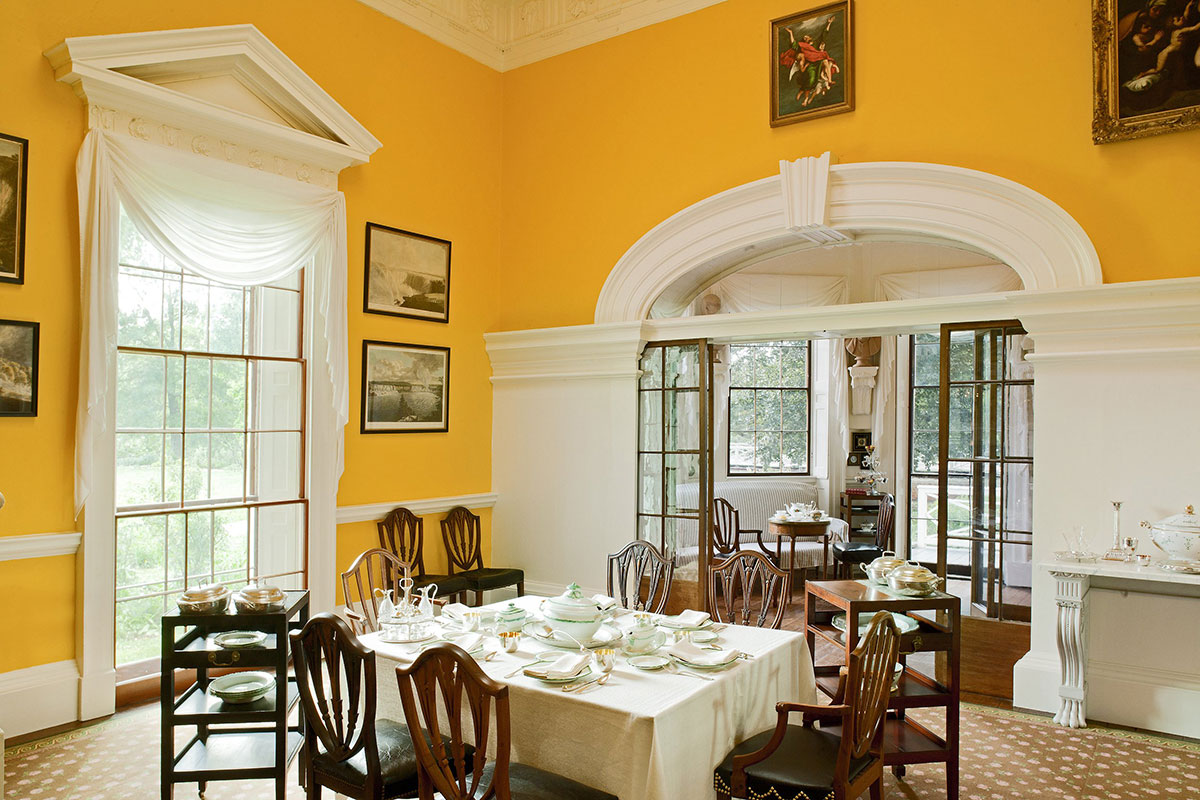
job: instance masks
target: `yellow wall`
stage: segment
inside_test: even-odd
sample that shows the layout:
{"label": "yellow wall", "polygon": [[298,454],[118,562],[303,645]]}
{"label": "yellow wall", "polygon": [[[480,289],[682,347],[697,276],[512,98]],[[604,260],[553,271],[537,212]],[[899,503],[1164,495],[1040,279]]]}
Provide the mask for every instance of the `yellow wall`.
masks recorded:
{"label": "yellow wall", "polygon": [[1091,75],[1090,3],[1037,0],[967,3],[956,0],[859,0],[856,4],[856,111],[774,129],[768,126],[768,20],[818,4],[792,0],[729,0],[721,4],[505,74],[505,200],[500,330],[591,322],[600,288],[617,259],[646,231],[678,210],[716,192],[778,172],[778,161],[831,151],[843,162],[899,160],[936,162],[988,171],[1030,186],[1066,208],[1093,238],[1108,282],[1200,274],[1200,245],[1190,233],[1197,220],[1196,186],[1200,184],[1200,130],[1098,147],[1090,143]]}
{"label": "yellow wall", "polygon": [[[384,144],[368,164],[342,173],[340,186],[347,196],[349,236],[349,325],[352,404],[357,402],[362,338],[451,346],[452,350],[450,433],[360,436],[357,405],[346,430],[346,470],[340,485],[339,506],[489,491],[490,485],[490,373],[481,333],[494,327],[501,170],[502,79],[497,73],[352,0],[212,0],[197,4],[165,3],[160,0],[59,0],[8,0],[0,35],[0,131],[31,140],[25,286],[0,285],[0,317],[41,321],[40,413],[36,419],[0,419],[0,487],[10,502],[0,513],[0,536],[75,530],[72,509],[73,432],[78,350],[78,253],[74,161],[85,132],[84,105],[65,84],[56,83],[42,52],[65,37],[252,22]],[[453,240],[450,325],[361,313],[364,227],[368,220]],[[0,672],[74,657],[75,606],[73,557],[0,562],[0,642]],[[339,529],[338,568],[376,540],[371,524]],[[428,521],[431,568],[443,558],[436,518]]]}

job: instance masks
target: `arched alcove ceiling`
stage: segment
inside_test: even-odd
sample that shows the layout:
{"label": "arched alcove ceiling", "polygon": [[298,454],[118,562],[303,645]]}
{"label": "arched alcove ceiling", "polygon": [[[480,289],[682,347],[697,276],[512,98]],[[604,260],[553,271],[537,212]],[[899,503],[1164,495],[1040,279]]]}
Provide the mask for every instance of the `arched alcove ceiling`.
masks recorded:
{"label": "arched alcove ceiling", "polygon": [[1103,282],[1098,256],[1086,233],[1061,207],[1028,187],[988,173],[937,164],[886,162],[832,165],[830,154],[781,163],[781,174],[736,187],[703,200],[673,215],[646,234],[623,255],[608,277],[596,305],[596,323],[644,320],[655,301],[677,281],[699,288],[762,253],[774,253],[791,248],[873,240],[944,242],[969,250],[1012,268],[1030,290],[1094,286]]}

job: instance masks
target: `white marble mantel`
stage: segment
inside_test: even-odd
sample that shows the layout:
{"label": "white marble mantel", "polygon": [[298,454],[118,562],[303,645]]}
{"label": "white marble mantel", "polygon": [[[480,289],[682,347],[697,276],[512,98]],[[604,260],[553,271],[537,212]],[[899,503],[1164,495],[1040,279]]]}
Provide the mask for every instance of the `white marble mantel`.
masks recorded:
{"label": "white marble mantel", "polygon": [[1144,566],[1127,563],[1100,560],[1088,563],[1066,561],[1044,562],[1038,566],[1054,577],[1057,612],[1057,642],[1060,664],[1059,708],[1053,720],[1064,726],[1075,728],[1086,727],[1088,650],[1088,620],[1089,592],[1092,588],[1186,597],[1200,597],[1200,576],[1161,569],[1161,561]]}

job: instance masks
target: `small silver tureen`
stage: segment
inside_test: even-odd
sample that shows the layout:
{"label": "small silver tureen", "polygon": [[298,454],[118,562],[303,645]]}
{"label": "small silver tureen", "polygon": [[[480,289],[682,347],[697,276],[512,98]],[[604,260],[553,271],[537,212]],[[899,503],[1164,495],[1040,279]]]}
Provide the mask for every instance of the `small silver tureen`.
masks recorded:
{"label": "small silver tureen", "polygon": [[547,626],[554,630],[567,634],[581,644],[591,641],[601,626],[605,615],[596,602],[584,596],[578,584],[572,583],[562,595],[543,601],[541,610]]}
{"label": "small silver tureen", "polygon": [[1169,561],[1162,566],[1167,569],[1194,569],[1196,564],[1200,559],[1200,516],[1195,514],[1194,507],[1189,505],[1183,514],[1176,514],[1154,523],[1142,521],[1141,526],[1150,529],[1152,542],[1169,556]]}
{"label": "small silver tureen", "polygon": [[897,556],[895,552],[888,550],[868,564],[860,564],[860,568],[868,575],[870,582],[881,585],[887,585],[887,578],[891,571],[905,564],[905,560]]}
{"label": "small silver tureen", "polygon": [[943,579],[925,567],[913,561],[908,561],[890,571],[887,577],[887,584],[892,591],[902,595],[911,596],[926,596],[935,592]]}

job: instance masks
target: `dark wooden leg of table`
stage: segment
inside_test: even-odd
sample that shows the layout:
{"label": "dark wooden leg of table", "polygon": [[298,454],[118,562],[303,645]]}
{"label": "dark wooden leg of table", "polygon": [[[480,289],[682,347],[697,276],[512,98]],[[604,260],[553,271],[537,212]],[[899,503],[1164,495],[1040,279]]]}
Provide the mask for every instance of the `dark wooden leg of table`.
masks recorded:
{"label": "dark wooden leg of table", "polygon": [[791,553],[789,566],[789,570],[792,576],[792,584],[789,591],[788,601],[788,605],[790,605],[794,595],[795,589],[795,559],[796,551],[795,547],[797,536],[791,536]]}

